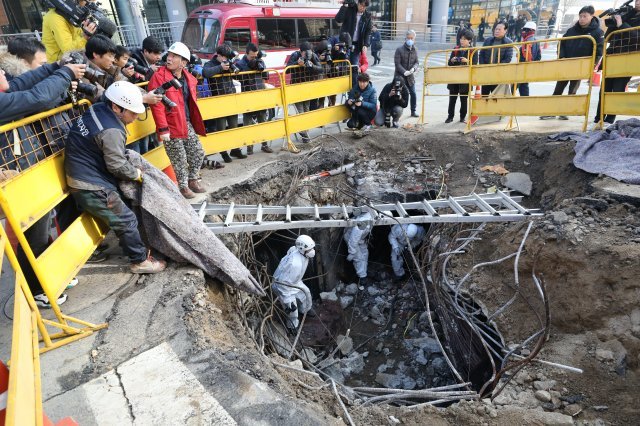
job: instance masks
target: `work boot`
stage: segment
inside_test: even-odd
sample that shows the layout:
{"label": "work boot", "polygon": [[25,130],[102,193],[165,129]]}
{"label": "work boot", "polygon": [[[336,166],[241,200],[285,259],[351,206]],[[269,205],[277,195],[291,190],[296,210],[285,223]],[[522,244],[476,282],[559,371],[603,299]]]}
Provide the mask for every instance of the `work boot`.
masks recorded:
{"label": "work boot", "polygon": [[566,121],[570,119],[566,116],[558,116],[558,119],[561,120]]}
{"label": "work boot", "polygon": [[247,151],[246,154],[249,155],[253,155],[254,151],[253,153],[253,146],[251,145],[247,147]]}
{"label": "work boot", "polygon": [[137,274],[148,274],[157,273],[165,270],[166,266],[166,262],[161,260],[155,260],[150,254],[146,260],[140,263],[130,265],[130,272]]}
{"label": "work boot", "polygon": [[180,192],[184,198],[189,199],[195,198],[196,197],[195,193],[191,191],[192,190],[187,187],[184,188],[180,188]]}
{"label": "work boot", "polygon": [[275,152],[266,144],[263,144],[261,148],[262,151],[266,153],[271,153]]}
{"label": "work boot", "polygon": [[220,154],[222,158],[225,163],[230,163],[233,161],[231,157],[229,156],[228,152],[224,151],[223,150]]}
{"label": "work boot", "polygon": [[199,179],[190,179],[188,182],[188,188],[192,190],[193,192],[198,193],[205,193],[206,189],[201,185],[201,180]]}
{"label": "work boot", "polygon": [[242,153],[241,149],[237,148],[230,150],[230,156],[234,157],[238,159],[244,159],[248,157],[246,155]]}
{"label": "work boot", "polygon": [[419,116],[416,111],[412,111],[411,113],[411,117],[419,117]]}
{"label": "work boot", "polygon": [[445,121],[445,123],[451,123],[453,121],[453,117],[451,116],[449,116]]}

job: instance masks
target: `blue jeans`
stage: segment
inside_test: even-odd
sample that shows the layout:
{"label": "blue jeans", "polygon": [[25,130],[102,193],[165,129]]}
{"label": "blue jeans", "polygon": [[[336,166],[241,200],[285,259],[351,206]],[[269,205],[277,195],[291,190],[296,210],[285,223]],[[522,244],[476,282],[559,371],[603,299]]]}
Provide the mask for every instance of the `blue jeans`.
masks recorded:
{"label": "blue jeans", "polygon": [[84,211],[99,219],[107,225],[113,230],[119,239],[120,246],[128,257],[131,263],[136,264],[144,261],[147,257],[147,249],[141,238],[138,228],[138,222],[134,213],[123,201],[117,191],[106,189],[94,191],[82,190],[71,190],[71,193],[79,208]]}
{"label": "blue jeans", "polygon": [[127,146],[127,148],[128,148],[142,155],[148,152],[149,150],[149,136],[147,136]]}
{"label": "blue jeans", "polygon": [[417,97],[415,89],[415,83],[412,85],[407,85],[409,91],[410,97],[411,114],[416,112],[417,104]]}

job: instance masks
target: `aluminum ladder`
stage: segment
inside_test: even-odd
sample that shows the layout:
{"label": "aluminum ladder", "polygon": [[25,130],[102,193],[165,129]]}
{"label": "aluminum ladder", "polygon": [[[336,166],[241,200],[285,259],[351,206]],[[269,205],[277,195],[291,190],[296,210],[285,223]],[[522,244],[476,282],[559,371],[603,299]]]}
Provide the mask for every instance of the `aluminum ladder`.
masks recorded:
{"label": "aluminum ladder", "polygon": [[223,234],[307,228],[351,227],[357,225],[352,216],[368,211],[372,214],[372,225],[376,226],[400,223],[473,223],[496,222],[513,222],[531,220],[542,215],[538,209],[528,209],[520,205],[521,196],[511,196],[501,191],[494,193],[478,194],[434,200],[424,200],[417,202],[374,204],[356,207],[343,204],[339,206],[277,206],[222,204],[208,204],[205,200],[202,204],[192,205],[202,221],[207,216],[213,216],[214,221],[207,221],[206,225],[216,234]]}

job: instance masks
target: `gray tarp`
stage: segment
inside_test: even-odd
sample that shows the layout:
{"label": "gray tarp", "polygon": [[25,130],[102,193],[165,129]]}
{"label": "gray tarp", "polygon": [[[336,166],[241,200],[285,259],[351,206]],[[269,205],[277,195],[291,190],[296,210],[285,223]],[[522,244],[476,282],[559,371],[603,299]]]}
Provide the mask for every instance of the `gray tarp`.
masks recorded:
{"label": "gray tarp", "polygon": [[188,262],[203,270],[207,274],[239,289],[253,294],[264,295],[261,285],[251,276],[249,271],[204,224],[191,206],[180,193],[176,185],[162,172],[142,158],[138,153],[127,150],[127,157],[134,166],[143,170],[143,183],[131,182],[120,182],[120,188],[125,197],[141,208],[141,224],[150,246],[176,262]]}
{"label": "gray tarp", "polygon": [[640,184],[640,120],[636,118],[619,121],[610,126],[604,131],[597,131],[585,133],[575,132],[562,132],[548,137],[553,140],[576,140],[574,163],[576,167],[590,173],[606,175],[623,182],[631,184]]}

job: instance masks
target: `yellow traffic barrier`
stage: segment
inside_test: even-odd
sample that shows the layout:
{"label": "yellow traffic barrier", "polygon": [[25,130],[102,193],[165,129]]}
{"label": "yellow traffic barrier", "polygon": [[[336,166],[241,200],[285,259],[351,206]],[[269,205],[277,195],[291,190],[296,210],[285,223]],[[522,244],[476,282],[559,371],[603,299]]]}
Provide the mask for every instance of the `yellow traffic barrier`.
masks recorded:
{"label": "yellow traffic barrier", "polygon": [[[636,51],[623,53],[607,53],[607,51],[603,54],[602,69],[602,82],[600,88],[600,103],[601,107],[598,126],[602,128],[605,115],[625,115],[640,116],[640,92],[606,92],[606,79],[631,77],[639,75],[640,51]],[[633,27],[620,30],[614,31],[607,36],[605,40],[606,47],[613,37],[620,36],[624,37],[624,34],[632,32],[640,32],[640,27]]]}
{"label": "yellow traffic barrier", "polygon": [[7,395],[6,413],[4,421],[7,426],[42,425],[43,421],[40,368],[38,334],[38,326],[42,324],[41,318],[17,260],[6,234],[4,227],[0,225],[0,260],[5,254],[15,273],[14,314],[11,347],[11,363]]}
{"label": "yellow traffic barrier", "polygon": [[[488,85],[507,84],[514,87],[511,95],[499,96],[487,96],[469,99],[470,105],[469,114],[476,116],[512,116],[571,115],[584,116],[583,131],[587,128],[589,105],[592,86],[591,77],[595,63],[596,41],[590,36],[577,36],[558,39],[546,39],[515,43],[508,45],[518,49],[522,46],[535,43],[561,42],[576,39],[589,39],[593,45],[591,56],[579,58],[567,58],[544,61],[524,62],[514,62],[506,64],[471,64],[469,85]],[[546,96],[533,96],[519,97],[514,94],[518,83],[570,80],[589,79],[589,88],[586,95]],[[479,52],[494,47],[488,46],[476,48]],[[471,124],[468,120],[467,131],[471,130]],[[511,121],[506,129],[512,128]]]}
{"label": "yellow traffic barrier", "polygon": [[284,101],[284,118],[287,125],[287,133],[286,138],[289,149],[294,152],[298,151],[290,138],[291,134],[332,123],[341,121],[350,117],[349,109],[343,105],[335,105],[317,109],[313,111],[298,113],[291,117],[287,107],[296,103],[341,94],[347,92],[351,89],[351,67],[349,61],[334,61],[330,70],[334,70],[335,76],[329,76],[325,74],[322,78],[306,82],[291,82],[291,71],[302,67],[298,65],[289,66],[285,68],[283,77]]}
{"label": "yellow traffic barrier", "polygon": [[[8,221],[51,304],[56,320],[49,320],[38,316],[40,334],[45,346],[39,350],[44,352],[90,335],[96,330],[106,327],[106,324],[92,324],[62,313],[56,301],[67,285],[76,274],[102,240],[107,230],[105,225],[97,222],[88,214],[83,213],[40,255],[36,257],[23,233],[38,220],[45,216],[69,195],[64,168],[62,151],[58,151],[12,178],[0,183],[0,205]],[[49,118],[64,112],[69,112],[74,106],[66,105],[0,127],[0,135],[28,128],[43,128],[51,123]],[[66,128],[50,128],[47,131],[62,134]],[[50,334],[45,326],[52,326],[61,332]],[[45,132],[39,135],[41,142]],[[65,127],[72,123],[64,122]]]}

